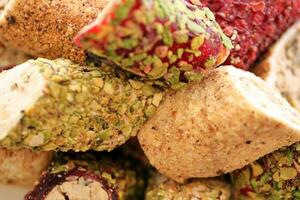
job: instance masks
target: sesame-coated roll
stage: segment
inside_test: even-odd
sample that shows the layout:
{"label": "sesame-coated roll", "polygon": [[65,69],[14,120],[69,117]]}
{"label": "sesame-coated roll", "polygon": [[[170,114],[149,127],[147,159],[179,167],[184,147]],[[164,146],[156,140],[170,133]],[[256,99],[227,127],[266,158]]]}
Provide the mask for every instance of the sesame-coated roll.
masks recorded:
{"label": "sesame-coated roll", "polygon": [[212,179],[199,179],[191,180],[183,184],[179,184],[174,181],[163,176],[159,174],[155,174],[150,180],[149,185],[147,189],[145,200],[189,200],[193,199],[208,200],[229,200],[231,193],[229,184],[224,181],[217,179],[218,178]]}
{"label": "sesame-coated roll", "polygon": [[300,199],[300,144],[298,143],[291,146],[282,148],[277,151],[265,156],[259,160],[252,163],[248,166],[240,170],[235,171],[231,175],[233,184],[233,188],[234,200],[262,200],[269,199],[296,200]]}
{"label": "sesame-coated roll", "polygon": [[163,174],[179,182],[192,178],[214,177],[243,167],[265,155],[281,147],[290,145],[300,140],[300,115],[275,89],[268,87],[263,80],[251,73],[231,66],[221,66],[205,75],[202,80],[192,83],[180,90],[166,95],[156,112],[145,124],[138,134],[138,138],[143,149],[150,162],[154,166]]}
{"label": "sesame-coated roll", "polygon": [[24,0],[5,0],[0,2],[0,42],[6,45],[22,51],[35,57],[51,58],[52,59],[61,57],[70,59],[77,62],[83,62],[85,59],[85,53],[74,45],[73,44],[73,36],[83,27],[93,20],[102,9],[107,4],[108,0]]}
{"label": "sesame-coated roll", "polygon": [[52,152],[37,152],[23,149],[17,150],[0,149],[0,182],[5,183],[14,184],[29,187],[33,186],[38,179],[42,173],[50,164],[52,157]]}
{"label": "sesame-coated roll", "polygon": [[109,155],[105,154],[98,155],[91,153],[61,154],[57,154],[52,165],[41,177],[39,181],[33,189],[25,196],[25,200],[75,200],[139,200],[143,198],[145,187],[145,178],[144,171],[138,162],[129,157],[125,157],[114,153]]}
{"label": "sesame-coated roll", "polygon": [[44,150],[59,150],[66,151],[71,149],[75,151],[85,151],[91,149],[100,151],[105,150],[111,150],[122,144],[128,139],[136,134],[147,118],[153,114],[163,98],[163,93],[151,83],[145,83],[132,79],[123,71],[118,70],[112,66],[104,65],[99,67],[89,66],[80,66],[68,60],[60,59],[52,61],[45,59],[38,59],[26,62],[0,74],[0,146],[9,148],[14,147],[23,147]]}
{"label": "sesame-coated roll", "polygon": [[106,58],[114,62],[123,68],[147,79],[157,79],[162,78],[174,87],[178,87],[181,81],[195,80],[197,76],[197,72],[199,73],[206,69],[215,67],[224,62],[228,55],[232,45],[229,39],[225,35],[215,20],[213,13],[206,7],[200,6],[186,0],[172,0],[168,1],[154,0],[113,0],[110,4],[99,16],[95,22],[85,28],[75,39],[79,45],[99,56]]}

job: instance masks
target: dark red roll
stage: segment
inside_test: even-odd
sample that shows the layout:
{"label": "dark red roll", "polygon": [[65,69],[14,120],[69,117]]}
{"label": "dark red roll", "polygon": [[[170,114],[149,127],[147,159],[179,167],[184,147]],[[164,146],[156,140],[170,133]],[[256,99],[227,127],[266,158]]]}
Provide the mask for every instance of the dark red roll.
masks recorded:
{"label": "dark red roll", "polygon": [[249,69],[260,57],[265,50],[270,47],[274,41],[278,39],[281,34],[292,24],[299,19],[300,13],[300,0],[201,0],[202,6],[208,6],[214,13],[217,21],[220,25],[227,36],[231,38],[234,44],[235,48],[231,50],[231,53],[225,64],[231,64],[244,69]]}

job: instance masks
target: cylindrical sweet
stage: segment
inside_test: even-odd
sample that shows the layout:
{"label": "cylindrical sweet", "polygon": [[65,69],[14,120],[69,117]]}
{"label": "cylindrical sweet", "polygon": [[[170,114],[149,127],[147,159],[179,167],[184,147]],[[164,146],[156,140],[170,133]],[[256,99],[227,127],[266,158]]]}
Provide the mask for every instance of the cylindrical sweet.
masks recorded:
{"label": "cylindrical sweet", "polygon": [[139,133],[138,138],[144,151],[150,162],[154,166],[163,174],[179,182],[192,178],[214,177],[243,167],[263,156],[283,146],[289,145],[300,140],[300,114],[275,90],[267,86],[265,82],[253,74],[231,66],[222,66],[206,74],[202,80],[191,84],[180,90],[167,94],[156,112],[146,123]]}
{"label": "cylindrical sweet", "polygon": [[240,170],[238,170],[232,173],[231,176],[233,184],[233,188],[234,200],[253,200],[276,199],[291,199],[296,200],[300,198],[300,184],[299,180],[300,174],[300,144],[297,143],[291,146],[282,148],[277,151],[265,156],[257,161],[253,162],[248,166]]}
{"label": "cylindrical sweet", "polygon": [[226,35],[231,38],[234,47],[225,63],[233,65],[240,68],[247,69],[253,67],[260,58],[262,58],[263,53],[295,22],[300,19],[300,0],[196,0],[205,6],[209,7],[215,15],[217,21]]}
{"label": "cylindrical sweet", "polygon": [[290,28],[282,36],[274,45],[268,52],[265,59],[262,60],[253,70],[256,74],[264,79],[266,83],[275,89],[278,89],[282,94],[289,102],[293,106],[300,111],[300,59],[299,61],[300,53],[300,21]]}
{"label": "cylindrical sweet", "polygon": [[84,51],[76,47],[73,43],[73,38],[80,29],[96,18],[97,14],[106,6],[108,0],[24,0],[0,1],[0,42],[6,45],[22,51],[35,57],[41,57],[53,59],[60,58],[67,58],[80,63],[86,59]]}
{"label": "cylindrical sweet", "polygon": [[231,41],[224,34],[215,20],[213,13],[206,7],[200,6],[186,0],[173,0],[169,1],[151,0],[114,0],[110,4],[100,15],[95,22],[83,29],[75,39],[77,44],[99,56],[110,60],[114,62],[124,69],[132,72],[147,79],[156,79],[163,78],[171,84],[177,84],[181,80],[194,80],[198,75],[192,72],[200,72],[208,68],[212,68],[217,66],[224,62],[227,57],[232,46]]}
{"label": "cylindrical sweet", "polygon": [[157,199],[166,200],[183,200],[200,199],[207,200],[205,199],[212,200],[229,200],[231,196],[230,185],[224,181],[217,179],[218,178],[212,179],[197,179],[189,181],[183,184],[179,184],[174,181],[167,178],[161,175],[157,174],[150,179],[149,185],[146,192],[145,200],[159,200]]}
{"label": "cylindrical sweet", "polygon": [[0,149],[0,182],[5,183],[14,184],[29,187],[33,186],[35,182],[40,177],[42,173],[50,164],[52,157],[53,152],[37,152],[29,150],[19,149],[21,150],[16,150]]}
{"label": "cylindrical sweet", "polygon": [[111,66],[104,64],[98,67],[90,66],[80,66],[64,59],[59,59],[52,61],[45,59],[38,59],[29,61],[10,70],[2,72],[0,76],[0,146],[9,148],[16,147],[23,147],[43,150],[84,151],[91,149],[101,151],[114,149],[136,134],[148,117],[152,115],[163,98],[164,93],[151,82],[143,82],[132,79],[125,73]]}
{"label": "cylindrical sweet", "polygon": [[143,172],[138,163],[128,158],[124,161],[124,156],[114,154],[110,155],[103,154],[98,155],[91,153],[77,153],[75,154],[57,154],[52,165],[41,177],[39,181],[33,189],[25,196],[24,200],[55,200],[62,199],[95,200],[138,200],[142,198],[145,188],[145,182]]}

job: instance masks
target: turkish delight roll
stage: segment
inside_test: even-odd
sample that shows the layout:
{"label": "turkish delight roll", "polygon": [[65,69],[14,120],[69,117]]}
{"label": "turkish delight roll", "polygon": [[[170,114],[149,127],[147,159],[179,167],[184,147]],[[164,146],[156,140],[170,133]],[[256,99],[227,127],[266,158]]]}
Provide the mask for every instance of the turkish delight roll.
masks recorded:
{"label": "turkish delight roll", "polygon": [[39,152],[28,150],[23,149],[17,150],[0,149],[0,183],[6,183],[19,185],[27,187],[30,187],[34,185],[35,181],[37,181],[40,176],[45,169],[49,166],[52,158],[53,152]]}
{"label": "turkish delight roll", "polygon": [[217,21],[226,35],[231,38],[234,47],[225,63],[247,70],[251,69],[263,56],[262,56],[279,37],[295,22],[300,19],[300,0],[193,0],[210,8],[215,15]]}
{"label": "turkish delight roll", "polygon": [[205,199],[212,200],[229,200],[231,195],[230,187],[228,183],[217,178],[213,179],[197,179],[191,180],[183,184],[179,184],[174,181],[163,176],[159,174],[156,174],[151,177],[148,188],[146,193],[145,200],[156,200],[160,199],[165,200],[176,200],[178,199],[183,200],[200,199],[207,200]]}
{"label": "turkish delight roll", "polygon": [[80,66],[64,59],[53,60],[39,59],[26,62],[0,74],[0,146],[9,148],[18,147],[45,150],[59,150],[66,151],[71,149],[75,151],[85,151],[91,149],[100,151],[105,150],[111,150],[122,144],[131,137],[135,135],[147,118],[153,114],[164,96],[160,89],[150,83],[144,83],[130,78],[124,71],[120,71],[113,67],[105,64],[99,67],[89,66]]}
{"label": "turkish delight roll", "polygon": [[83,200],[139,200],[143,198],[144,191],[146,186],[142,168],[140,168],[138,163],[130,158],[124,160],[124,156],[114,154],[110,155],[103,154],[97,155],[94,153],[81,153],[71,154],[73,153],[63,154],[60,153],[55,156],[52,166],[48,170],[44,172],[36,186],[25,196],[24,200],[51,200],[55,199],[64,200],[70,199]]}
{"label": "turkish delight roll", "polygon": [[208,8],[193,3],[186,0],[172,0],[168,1],[154,0],[113,0],[103,11],[95,22],[83,29],[75,39],[77,44],[99,56],[106,58],[114,62],[126,70],[130,71],[147,79],[157,79],[162,78],[174,87],[178,86],[178,81],[185,81],[194,80],[197,74],[208,68],[213,68],[224,62],[227,57],[232,46],[230,39],[225,36],[218,24],[215,20],[214,15]]}
{"label": "turkish delight roll", "polygon": [[231,174],[233,185],[233,192],[235,200],[253,200],[276,199],[292,199],[296,200],[300,198],[300,144],[299,142],[290,146],[281,148],[277,151],[265,156],[242,169],[236,171]]}
{"label": "turkish delight roll", "polygon": [[275,90],[270,87],[261,79],[253,74],[231,66],[221,66],[205,75],[202,80],[190,84],[174,93],[168,93],[154,115],[148,120],[138,134],[138,138],[143,149],[151,164],[155,166],[161,173],[179,182],[192,178],[214,177],[243,167],[265,155],[284,146],[290,145],[300,140],[300,114]]}
{"label": "turkish delight roll", "polygon": [[300,58],[300,21],[292,26],[274,45],[268,52],[266,58],[261,61],[253,70],[256,74],[264,79],[266,83],[275,89],[279,90],[282,94],[296,109],[300,111]]}
{"label": "turkish delight roll", "polygon": [[108,0],[24,0],[5,0],[0,2],[0,41],[7,46],[24,51],[26,53],[36,57],[41,57],[54,59],[62,57],[70,59],[77,62],[82,62],[86,59],[84,51],[73,45],[73,36],[83,27],[93,20],[102,9],[107,4]]}

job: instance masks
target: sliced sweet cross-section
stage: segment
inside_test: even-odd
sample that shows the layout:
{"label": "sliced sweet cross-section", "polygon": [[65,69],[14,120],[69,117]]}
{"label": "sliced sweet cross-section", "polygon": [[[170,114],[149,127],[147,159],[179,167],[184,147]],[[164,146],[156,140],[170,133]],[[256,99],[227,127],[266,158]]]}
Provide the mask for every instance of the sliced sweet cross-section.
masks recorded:
{"label": "sliced sweet cross-section", "polygon": [[300,58],[300,21],[288,29],[288,30],[274,45],[269,51],[265,59],[254,68],[254,72],[265,80],[267,84],[274,88],[279,90],[282,94],[297,110],[300,110]]}

